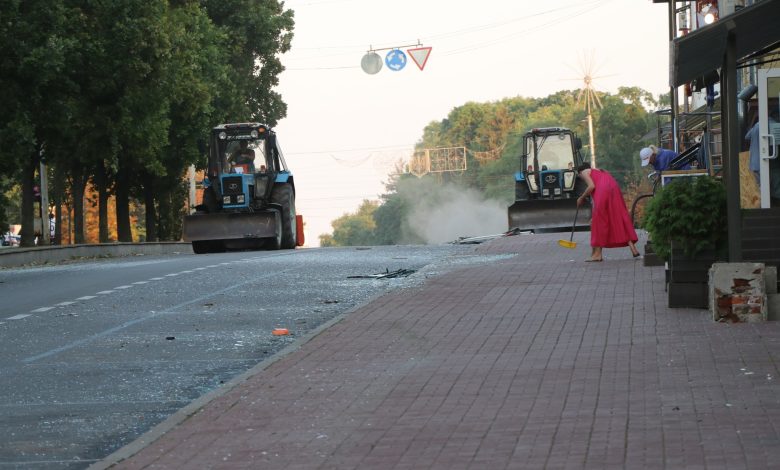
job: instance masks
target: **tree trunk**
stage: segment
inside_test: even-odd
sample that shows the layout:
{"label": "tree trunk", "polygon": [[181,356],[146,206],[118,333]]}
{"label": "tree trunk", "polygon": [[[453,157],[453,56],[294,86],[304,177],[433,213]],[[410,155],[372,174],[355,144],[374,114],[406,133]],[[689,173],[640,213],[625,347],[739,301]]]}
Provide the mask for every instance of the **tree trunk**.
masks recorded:
{"label": "tree trunk", "polygon": [[71,205],[67,202],[65,202],[65,206],[67,213],[67,244],[71,245],[74,243],[72,238],[73,234],[73,213]]}
{"label": "tree trunk", "polygon": [[167,241],[171,240],[170,235],[170,225],[169,221],[170,215],[170,193],[167,191],[162,194],[158,194],[159,210],[158,227],[160,240]]}
{"label": "tree trunk", "polygon": [[55,201],[55,217],[54,219],[55,227],[53,244],[58,245],[62,245],[62,226],[61,228],[62,220],[62,206],[60,201]]}
{"label": "tree trunk", "polygon": [[87,179],[87,175],[78,173],[72,175],[73,180],[71,186],[73,201],[73,238],[74,244],[85,244],[84,219],[84,195]]}
{"label": "tree trunk", "polygon": [[144,193],[145,213],[146,235],[146,241],[150,242],[154,242],[158,241],[157,224],[157,214],[155,206],[154,187],[154,178],[147,173],[144,173]]}
{"label": "tree trunk", "polygon": [[29,156],[28,163],[24,166],[21,177],[22,191],[21,218],[20,246],[27,247],[35,245],[34,221],[35,217],[34,204],[33,186],[35,186],[35,174],[39,161],[39,155],[37,151]]}
{"label": "tree trunk", "polygon": [[51,196],[50,204],[54,204],[54,217],[52,220],[54,232],[51,243],[55,245],[62,245],[62,225],[63,220],[62,215],[62,206],[65,196],[65,172],[61,170],[61,165],[57,164],[54,168],[53,175],[49,188],[49,192]]}
{"label": "tree trunk", "polygon": [[105,165],[103,161],[101,160],[96,169],[95,176],[95,181],[98,192],[98,206],[99,228],[99,243],[109,243],[108,216],[108,201],[107,178]]}
{"label": "tree trunk", "polygon": [[121,242],[132,242],[132,234],[130,221],[129,200],[129,193],[128,170],[122,166],[120,161],[120,167],[117,173],[116,182],[116,208],[117,228],[118,240]]}

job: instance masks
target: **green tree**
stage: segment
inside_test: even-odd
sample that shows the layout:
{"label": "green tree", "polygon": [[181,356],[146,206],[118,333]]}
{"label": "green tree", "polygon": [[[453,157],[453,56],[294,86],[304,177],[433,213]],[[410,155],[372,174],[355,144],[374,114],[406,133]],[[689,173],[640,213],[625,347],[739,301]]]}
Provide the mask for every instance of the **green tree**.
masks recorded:
{"label": "green tree", "polygon": [[602,100],[604,107],[599,112],[597,124],[596,139],[598,147],[597,165],[611,172],[621,184],[638,177],[639,159],[635,157],[641,145],[642,136],[648,132],[648,114],[642,102],[647,99],[639,89],[621,88],[618,94],[605,96]]}
{"label": "green tree", "polygon": [[74,83],[68,79],[70,60],[78,46],[78,40],[69,32],[74,11],[62,0],[9,0],[0,3],[0,100],[3,104],[3,111],[0,115],[0,170],[21,183],[22,246],[32,246],[34,237],[33,225],[34,211],[33,188],[43,149],[53,149],[68,127],[69,119],[72,112],[70,96],[74,93]]}
{"label": "green tree", "polygon": [[211,20],[204,9],[196,2],[186,2],[181,5],[171,5],[166,18],[166,27],[171,45],[171,51],[164,70],[166,93],[169,98],[168,115],[171,124],[168,128],[166,141],[156,159],[145,163],[139,170],[139,174],[135,181],[134,195],[144,202],[145,224],[147,241],[179,239],[182,219],[185,214],[184,200],[187,194],[187,186],[182,184],[182,177],[188,166],[193,164],[201,168],[205,165],[204,145],[210,129],[221,117],[214,105],[231,72],[220,50],[228,46],[227,37]]}
{"label": "green tree", "polygon": [[[586,145],[587,139],[586,111],[577,101],[578,91],[563,90],[541,99],[516,97],[488,103],[470,102],[455,108],[442,121],[434,121],[425,126],[418,148],[449,147],[466,146],[469,150],[467,170],[459,174],[416,177],[403,175],[392,180],[382,198],[382,204],[373,211],[374,229],[364,222],[359,214],[348,214],[337,220],[341,232],[337,233],[335,221],[333,239],[324,239],[327,243],[350,244],[361,232],[360,244],[364,244],[373,229],[373,242],[378,244],[417,243],[421,241],[407,221],[413,209],[423,206],[434,211],[446,191],[436,189],[449,183],[466,188],[477,188],[486,199],[494,199],[510,205],[514,198],[514,173],[519,170],[519,157],[523,153],[522,136],[528,130],[535,127],[566,127],[576,131]],[[615,173],[619,180],[626,181],[623,177],[636,178],[640,171],[633,154],[653,119],[646,108],[655,104],[652,95],[637,88],[621,88],[617,95],[603,94],[604,107],[596,116],[597,142],[599,148],[598,165]],[[496,159],[474,157],[475,152],[484,152],[497,148],[502,150]]]}
{"label": "green tree", "polygon": [[[379,204],[375,201],[364,200],[355,213],[343,215],[332,222],[333,230],[332,241],[333,245],[327,246],[353,246],[374,245],[374,230],[376,226],[373,215]],[[324,241],[321,236],[320,241],[330,242],[326,236]]]}
{"label": "green tree", "polygon": [[280,95],[272,90],[278,83],[278,76],[283,70],[279,56],[290,49],[294,24],[293,10],[285,10],[282,2],[275,0],[202,0],[202,4],[213,23],[219,27],[228,39],[228,43],[221,51],[225,56],[230,71],[222,93],[213,105],[222,112],[223,121],[232,122],[254,120],[273,126],[286,115],[287,108]]}

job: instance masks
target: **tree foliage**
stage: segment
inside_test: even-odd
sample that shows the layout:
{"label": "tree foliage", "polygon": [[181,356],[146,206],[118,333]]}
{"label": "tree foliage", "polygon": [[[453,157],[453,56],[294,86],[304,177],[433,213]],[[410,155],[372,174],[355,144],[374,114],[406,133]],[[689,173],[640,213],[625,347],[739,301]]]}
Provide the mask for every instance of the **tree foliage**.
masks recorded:
{"label": "tree foliage", "polygon": [[679,178],[659,190],[646,206],[644,223],[652,240],[655,252],[660,256],[667,259],[670,253],[672,240],[682,248],[687,255],[693,257],[703,249],[712,248],[721,251],[727,248],[728,236],[727,226],[726,188],[722,182],[712,177],[701,176],[689,181]]}
{"label": "tree foliage", "polygon": [[346,214],[337,219],[332,222],[334,232],[332,237],[321,237],[320,242],[322,246],[330,246],[334,245],[339,246],[352,246],[371,245],[375,244],[373,237],[374,230],[376,226],[373,215],[379,203],[365,200],[354,214]]}
{"label": "tree foliage", "polygon": [[[518,170],[519,158],[522,152],[522,136],[527,130],[537,127],[566,127],[575,131],[582,140],[586,158],[589,151],[587,115],[576,90],[563,90],[543,98],[514,97],[486,103],[469,102],[455,108],[442,120],[429,123],[423,130],[417,148],[456,147],[465,146],[467,150],[467,171],[424,176],[419,179],[409,174],[395,175],[381,199],[381,204],[373,210],[373,225],[365,221],[366,213],[347,214],[335,221],[333,233],[322,240],[333,245],[348,245],[358,239],[362,245],[369,239],[375,244],[416,243],[422,241],[410,220],[410,215],[423,199],[438,197],[435,189],[445,185],[475,189],[486,199],[496,200],[508,206],[514,199],[514,173]],[[597,165],[615,174],[621,183],[636,187],[641,173],[637,151],[644,145],[643,136],[655,126],[654,116],[650,111],[658,106],[658,101],[643,89],[623,87],[615,95],[603,94],[600,98],[604,108],[594,111],[597,151]],[[354,232],[362,227],[367,233],[359,236]],[[349,231],[340,229],[349,226]]]}
{"label": "tree foliage", "polygon": [[[7,214],[11,222],[22,222],[22,244],[32,244],[34,210],[32,190],[42,155],[59,179],[52,187],[51,201],[73,207],[75,242],[84,241],[84,195],[91,187],[96,191],[101,239],[107,238],[107,228],[115,225],[119,240],[130,241],[135,230],[131,224],[137,201],[143,201],[146,216],[144,232],[153,238],[178,239],[186,188],[180,182],[189,164],[205,165],[204,144],[209,128],[221,122],[259,120],[273,126],[286,115],[286,105],[274,88],[283,69],[278,55],[289,49],[294,25],[293,14],[278,0],[132,0],[117,2],[90,0],[10,0],[0,2],[0,97],[0,172],[10,177],[3,182],[3,193],[18,184],[21,189],[21,214]],[[116,211],[108,211],[109,195],[116,201]],[[114,212],[116,220],[110,224],[104,219]],[[0,217],[0,225],[10,222]]]}

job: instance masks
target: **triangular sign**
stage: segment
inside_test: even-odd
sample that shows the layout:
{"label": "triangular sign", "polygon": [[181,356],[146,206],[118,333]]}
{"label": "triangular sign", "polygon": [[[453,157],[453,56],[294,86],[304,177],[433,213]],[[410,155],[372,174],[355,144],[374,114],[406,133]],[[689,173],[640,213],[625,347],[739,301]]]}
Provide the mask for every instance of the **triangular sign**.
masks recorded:
{"label": "triangular sign", "polygon": [[408,49],[407,52],[418,67],[422,71],[425,66],[432,48],[430,47],[419,47],[421,48]]}

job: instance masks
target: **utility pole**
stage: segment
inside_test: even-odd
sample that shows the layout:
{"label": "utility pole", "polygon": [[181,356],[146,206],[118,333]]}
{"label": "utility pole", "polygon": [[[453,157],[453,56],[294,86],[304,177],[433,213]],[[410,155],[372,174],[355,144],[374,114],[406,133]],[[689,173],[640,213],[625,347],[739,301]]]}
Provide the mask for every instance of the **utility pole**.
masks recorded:
{"label": "utility pole", "polygon": [[589,135],[590,147],[591,157],[591,167],[596,169],[596,159],[595,142],[593,130],[592,115],[590,111],[590,107],[589,106],[587,118],[588,119]]}
{"label": "utility pole", "polygon": [[[671,120],[672,146],[673,151],[678,152],[678,92],[677,87],[671,86],[670,89],[671,113]],[[669,30],[669,37],[670,45],[675,39],[677,34],[676,15],[676,2],[679,0],[668,0]]]}
{"label": "utility pole", "polygon": [[190,165],[188,170],[189,190],[188,213],[190,214],[194,213],[194,208],[196,204],[196,183],[195,179],[196,175],[195,165]]}

